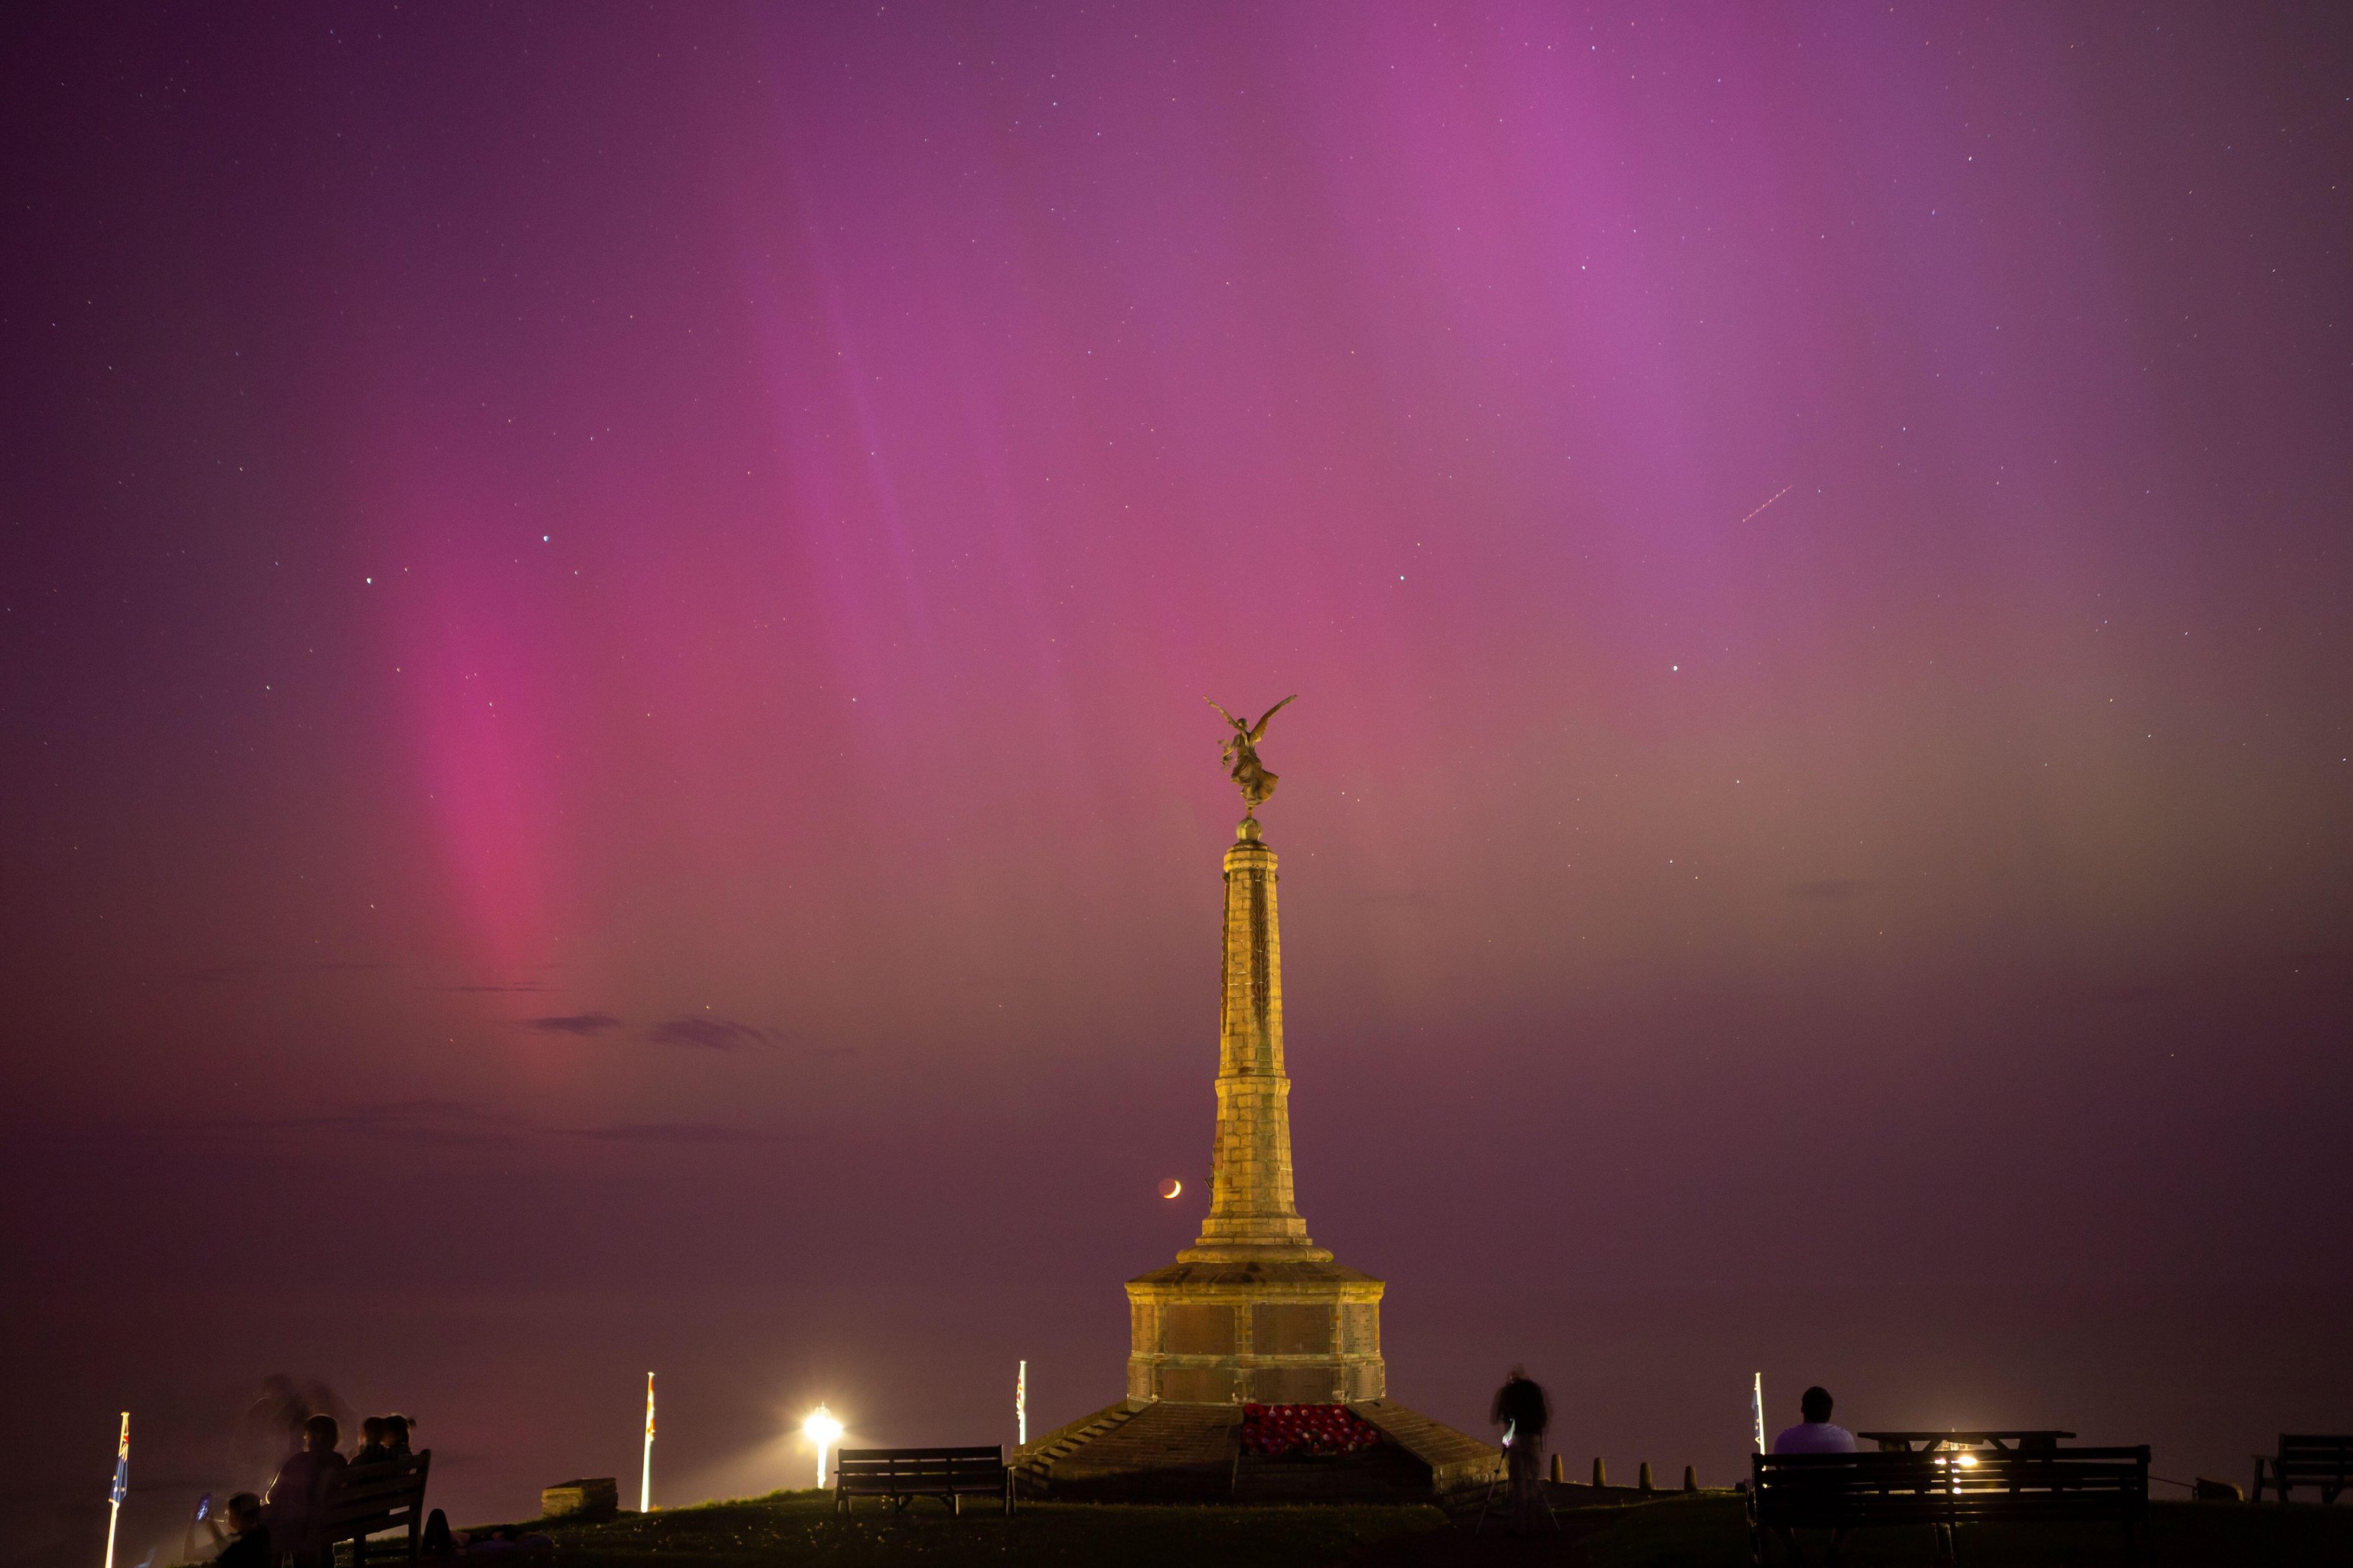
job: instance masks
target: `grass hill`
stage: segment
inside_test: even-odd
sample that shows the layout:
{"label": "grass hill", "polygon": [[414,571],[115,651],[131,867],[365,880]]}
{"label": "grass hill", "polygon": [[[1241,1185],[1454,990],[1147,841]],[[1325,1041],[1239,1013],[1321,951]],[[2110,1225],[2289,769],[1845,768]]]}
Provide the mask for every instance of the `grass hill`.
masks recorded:
{"label": "grass hill", "polygon": [[[901,1514],[868,1502],[847,1521],[835,1517],[829,1494],[800,1490],[590,1524],[559,1521],[533,1526],[554,1538],[559,1568],[893,1568],[920,1563],[924,1568],[1059,1568],[1115,1563],[1124,1568],[1295,1568],[1315,1563],[1374,1568],[1438,1568],[1455,1563],[1576,1563],[1585,1568],[1742,1568],[1749,1560],[1742,1500],[1726,1492],[1674,1497],[1634,1506],[1563,1510],[1561,1533],[1516,1542],[1491,1523],[1480,1536],[1430,1507],[1206,1507],[1024,1503],[1010,1521],[983,1505],[953,1518],[936,1502],[918,1502]],[[2156,1568],[2276,1568],[2353,1563],[2353,1507],[2165,1502],[2152,1504],[2148,1563]],[[1958,1552],[1965,1568],[2126,1563],[2121,1535],[2111,1530],[1971,1527],[1961,1533]],[[1928,1531],[1859,1531],[1841,1556],[1854,1568],[1927,1567],[1935,1559]],[[500,1562],[524,1568],[550,1558],[501,1553]],[[1816,1541],[1808,1556],[1819,1563],[1825,1542]]]}

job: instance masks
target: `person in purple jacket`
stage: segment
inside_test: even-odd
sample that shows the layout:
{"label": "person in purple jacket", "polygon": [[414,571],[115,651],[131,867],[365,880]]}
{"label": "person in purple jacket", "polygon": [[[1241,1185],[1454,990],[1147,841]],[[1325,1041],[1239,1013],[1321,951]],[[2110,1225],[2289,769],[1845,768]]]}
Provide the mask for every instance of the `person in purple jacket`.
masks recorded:
{"label": "person in purple jacket", "polygon": [[[1857,1443],[1852,1432],[1832,1423],[1833,1397],[1823,1388],[1818,1385],[1809,1387],[1800,1397],[1801,1424],[1783,1429],[1773,1440],[1772,1452],[1776,1455],[1850,1454],[1857,1452]],[[1796,1563],[1805,1560],[1791,1531],[1785,1529],[1776,1531]],[[1842,1526],[1833,1533],[1829,1560],[1834,1563],[1849,1532]]]}
{"label": "person in purple jacket", "polygon": [[1855,1453],[1858,1447],[1852,1433],[1831,1421],[1834,1403],[1831,1394],[1819,1385],[1807,1388],[1800,1399],[1801,1424],[1786,1428],[1775,1437],[1771,1450],[1775,1455],[1799,1454]]}

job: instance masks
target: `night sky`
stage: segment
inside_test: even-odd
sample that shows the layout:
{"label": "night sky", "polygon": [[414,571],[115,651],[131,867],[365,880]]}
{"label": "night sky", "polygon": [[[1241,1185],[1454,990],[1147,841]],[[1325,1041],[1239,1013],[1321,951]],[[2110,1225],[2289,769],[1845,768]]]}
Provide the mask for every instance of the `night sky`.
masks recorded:
{"label": "night sky", "polygon": [[264,1375],[316,1375],[354,1410],[407,1409],[458,1522],[531,1514],[543,1484],[635,1470],[643,1373],[663,1374],[658,1500],[807,1484],[812,1461],[784,1432],[822,1396],[860,1441],[1010,1441],[1014,1363],[1029,1360],[1033,1433],[1120,1396],[1127,1277],[1169,1261],[1204,1212],[1217,1042],[1219,859],[1238,812],[1215,712],[1301,696],[1270,728],[1300,1205],[1318,1243],[1382,1279],[1392,1394],[1473,1431],[1513,1359],[1551,1385],[1568,1462],[1743,1474],[1753,1371],[1780,1426],[1818,1380],[1852,1426],[2027,1424],[2156,1447],[2156,1474],[2237,1479],[2280,1430],[2348,1430],[2353,1016],[2353,22],[2333,6],[1076,5],[27,7],[0,38],[8,238],[0,269],[0,982],[8,1050],[0,1169],[9,1394],[0,1401],[0,1561],[95,1562],[119,1409],[134,1416],[125,1563],[165,1545],[197,1491],[240,1487],[230,1428]]}

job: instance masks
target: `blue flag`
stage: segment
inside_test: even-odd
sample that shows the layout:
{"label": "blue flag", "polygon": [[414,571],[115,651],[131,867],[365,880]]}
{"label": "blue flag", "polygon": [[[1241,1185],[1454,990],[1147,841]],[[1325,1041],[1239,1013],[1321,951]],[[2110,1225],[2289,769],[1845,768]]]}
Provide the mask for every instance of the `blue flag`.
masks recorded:
{"label": "blue flag", "polygon": [[111,1502],[119,1506],[127,1495],[129,1443],[128,1436],[129,1417],[127,1411],[122,1414],[117,1461],[111,1495]]}

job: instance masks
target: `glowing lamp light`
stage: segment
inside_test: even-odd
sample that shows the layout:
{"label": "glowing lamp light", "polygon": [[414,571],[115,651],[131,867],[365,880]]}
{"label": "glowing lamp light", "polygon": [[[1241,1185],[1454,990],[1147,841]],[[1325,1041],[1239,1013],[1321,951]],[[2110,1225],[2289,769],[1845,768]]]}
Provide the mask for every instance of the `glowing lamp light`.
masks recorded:
{"label": "glowing lamp light", "polygon": [[822,1403],[804,1422],[803,1433],[817,1447],[817,1485],[821,1489],[826,1482],[828,1451],[842,1434],[843,1426]]}
{"label": "glowing lamp light", "polygon": [[1957,1457],[1956,1463],[1961,1467],[1973,1468],[1978,1463],[1978,1457],[1973,1453],[1965,1451]]}

